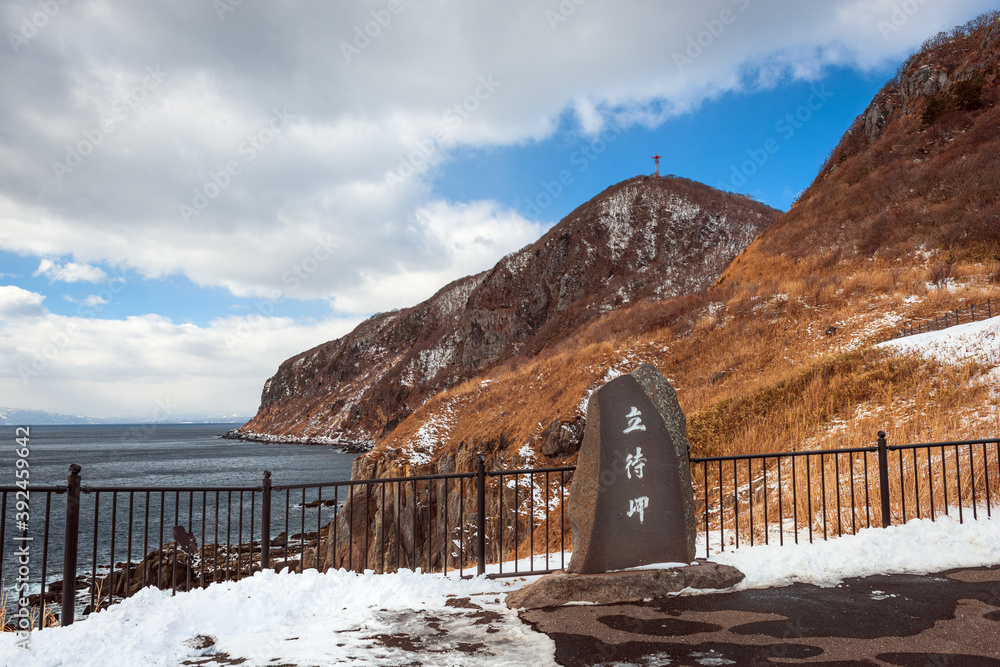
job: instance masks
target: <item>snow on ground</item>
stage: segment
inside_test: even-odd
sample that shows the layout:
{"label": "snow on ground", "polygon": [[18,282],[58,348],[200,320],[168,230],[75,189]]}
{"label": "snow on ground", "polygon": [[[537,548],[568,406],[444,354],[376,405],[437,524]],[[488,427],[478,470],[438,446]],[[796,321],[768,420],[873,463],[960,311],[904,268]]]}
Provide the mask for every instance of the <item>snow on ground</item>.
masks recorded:
{"label": "snow on ground", "polygon": [[925,574],[960,567],[990,566],[1000,564],[1000,517],[980,519],[963,523],[946,516],[933,521],[926,519],[912,519],[904,525],[859,530],[856,535],[847,535],[827,541],[818,540],[811,544],[807,540],[794,543],[759,545],[731,550],[713,555],[713,561],[734,566],[746,574],[746,578],[737,588],[763,588],[787,585],[798,582],[824,586],[835,586],[846,578],[885,574]]}
{"label": "snow on ground", "polygon": [[[840,349],[845,352],[856,350],[866,345],[876,333],[888,328],[895,327],[904,321],[903,316],[893,311],[887,311],[877,316],[867,313],[860,313],[836,324],[839,329],[850,334],[843,340]],[[816,339],[821,339],[826,335],[824,331],[816,331]]]}
{"label": "snow on ground", "polygon": [[918,334],[882,343],[878,346],[895,349],[905,353],[917,353],[929,358],[933,358],[943,363],[959,363],[975,360],[987,366],[1000,366],[1000,317],[992,318],[955,326],[945,329]]}
{"label": "snow on ground", "polygon": [[[10,666],[143,667],[147,665],[171,666],[214,654],[220,659],[197,664],[234,664],[224,660],[246,658],[242,665],[404,665],[418,659],[422,665],[554,665],[554,644],[547,636],[535,633],[501,603],[512,582],[480,578],[469,580],[407,571],[384,575],[307,571],[302,574],[264,572],[238,582],[222,583],[170,597],[150,587],[125,601],[66,628],[54,628],[31,634],[30,653],[15,649],[13,632],[0,634],[0,664]],[[196,648],[199,635],[213,638],[214,646]],[[446,605],[450,599],[453,605],[477,605],[481,610]]]}
{"label": "snow on ground", "polygon": [[[382,575],[307,571],[303,574],[265,572],[243,581],[220,584],[171,597],[152,588],[69,627],[33,633],[28,654],[15,648],[16,634],[0,633],[0,663],[12,667],[61,665],[142,667],[148,665],[177,665],[189,660],[205,665],[236,664],[227,660],[245,659],[242,665],[401,665],[417,660],[423,665],[554,665],[554,644],[547,636],[534,632],[503,605],[504,594],[531,579],[468,579],[410,572]],[[1000,565],[1000,517],[981,519],[960,524],[952,518],[916,519],[887,529],[871,528],[825,542],[745,547],[716,554],[711,560],[736,566],[748,576],[737,588],[763,588],[800,582],[833,587],[846,578],[883,574],[923,574],[961,567]],[[196,649],[198,636],[212,637],[214,645]]]}

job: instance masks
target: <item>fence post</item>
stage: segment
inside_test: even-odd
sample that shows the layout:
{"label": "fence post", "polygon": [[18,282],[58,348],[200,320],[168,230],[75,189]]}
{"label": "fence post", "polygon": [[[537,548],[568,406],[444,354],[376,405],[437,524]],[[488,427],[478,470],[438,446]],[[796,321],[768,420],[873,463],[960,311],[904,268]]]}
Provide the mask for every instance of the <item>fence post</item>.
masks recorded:
{"label": "fence post", "polygon": [[69,473],[66,506],[66,523],[62,597],[62,607],[60,619],[60,626],[70,626],[75,620],[75,603],[78,545],[81,483],[80,473],[82,469],[79,464],[72,464],[69,468]]}
{"label": "fence post", "polygon": [[480,454],[477,459],[476,475],[477,495],[477,514],[476,518],[477,534],[477,575],[485,575],[486,522],[485,517],[486,512],[485,493],[485,458]]}
{"label": "fence post", "polygon": [[882,521],[882,527],[887,529],[891,524],[888,470],[887,443],[885,431],[878,431],[878,455]]}
{"label": "fence post", "polygon": [[[270,538],[271,506],[271,489],[272,485],[271,478],[272,472],[266,469],[263,474],[262,510],[261,547],[261,570],[270,569]],[[321,539],[317,534],[317,549],[318,551]],[[317,561],[319,556],[317,552]]]}

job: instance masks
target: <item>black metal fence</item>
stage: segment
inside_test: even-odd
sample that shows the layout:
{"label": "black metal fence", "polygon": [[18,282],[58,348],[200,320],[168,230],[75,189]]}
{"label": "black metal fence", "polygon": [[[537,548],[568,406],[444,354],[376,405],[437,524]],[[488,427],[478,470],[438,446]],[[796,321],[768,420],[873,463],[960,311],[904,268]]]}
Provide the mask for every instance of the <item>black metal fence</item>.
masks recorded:
{"label": "black metal fence", "polygon": [[704,535],[706,558],[713,548],[763,543],[823,539],[856,533],[860,528],[904,523],[911,519],[956,514],[960,522],[970,510],[974,519],[982,513],[992,517],[992,507],[1000,502],[1000,439],[986,439],[917,444],[889,445],[883,432],[879,432],[877,444],[871,447],[733,456],[692,458],[692,476],[696,483],[695,495],[701,531]]}
{"label": "black metal fence", "polygon": [[[472,472],[300,485],[275,485],[266,470],[260,485],[240,487],[120,487],[83,485],[80,466],[71,466],[67,485],[30,487],[33,508],[43,499],[44,512],[33,510],[31,526],[15,520],[24,490],[0,486],[0,554],[5,590],[21,577],[34,610],[32,627],[72,623],[78,610],[85,614],[132,595],[149,584],[175,592],[246,577],[261,569],[342,568],[383,573],[401,569],[497,577],[541,574],[564,568],[570,543],[566,499],[575,466],[491,471],[480,458]],[[976,518],[1000,501],[1000,439],[902,445],[889,445],[883,433],[872,447],[691,459],[699,531],[706,557],[715,549],[748,544],[827,539],[868,527],[956,513],[961,522],[970,510]],[[27,570],[11,544],[34,544]],[[53,498],[65,500],[55,508]]]}
{"label": "black metal fence", "polygon": [[[312,484],[273,485],[270,471],[265,471],[260,485],[235,487],[129,487],[84,485],[81,467],[72,465],[67,485],[29,487],[32,506],[30,526],[14,521],[14,510],[27,509],[26,500],[14,500],[19,487],[0,487],[0,562],[5,592],[20,578],[27,587],[0,604],[9,615],[20,597],[28,597],[34,610],[30,626],[70,625],[78,613],[90,614],[151,585],[175,592],[243,578],[265,568],[294,570],[336,568],[384,573],[404,568],[464,576],[487,573],[487,564],[493,564],[491,578],[545,573],[564,567],[568,525],[565,512],[568,483],[574,467],[488,471],[481,459],[474,472]],[[30,566],[20,564],[15,542],[32,544]],[[44,499],[44,512],[37,511],[40,497]],[[64,503],[54,508],[53,498]]]}
{"label": "black metal fence", "polygon": [[1000,302],[991,299],[986,302],[974,304],[947,312],[932,319],[927,319],[915,326],[911,324],[905,328],[893,334],[878,341],[880,343],[931,331],[936,331],[957,325],[986,319],[1000,315]]}

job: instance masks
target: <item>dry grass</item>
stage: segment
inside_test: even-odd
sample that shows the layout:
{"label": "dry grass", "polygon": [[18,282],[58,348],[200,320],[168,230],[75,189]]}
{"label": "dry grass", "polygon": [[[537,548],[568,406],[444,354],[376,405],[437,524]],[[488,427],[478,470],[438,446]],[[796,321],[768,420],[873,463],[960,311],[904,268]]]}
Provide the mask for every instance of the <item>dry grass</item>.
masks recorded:
{"label": "dry grass", "polygon": [[5,581],[0,581],[0,632],[6,632],[15,631],[15,628],[8,627],[9,619],[8,603],[9,597]]}
{"label": "dry grass", "polygon": [[50,628],[59,626],[59,622],[57,614],[51,610],[54,605],[46,605],[45,610],[40,612],[39,607],[32,607],[30,618],[33,627],[38,627],[38,621],[39,613],[42,613],[42,628]]}
{"label": "dry grass", "polygon": [[[727,544],[815,540],[855,533],[862,528],[882,526],[880,482],[876,452],[848,452],[822,455],[773,458],[763,461],[697,465],[695,474],[699,532],[708,532],[714,544]],[[996,443],[909,449],[888,452],[889,522],[896,526],[914,518],[935,519],[947,515],[964,520],[990,515],[1000,509],[1000,459]],[[710,489],[706,499],[704,488]]]}
{"label": "dry grass", "polygon": [[962,304],[1000,297],[1000,289],[987,282],[989,267],[978,263],[957,262],[949,288],[928,287],[933,256],[903,269],[897,263],[875,260],[844,268],[844,280],[814,278],[814,258],[793,275],[783,275],[781,258],[765,262],[769,283],[748,284],[744,280],[685,301],[684,318],[659,318],[658,311],[677,311],[675,302],[646,303],[605,315],[551,351],[528,360],[515,361],[432,399],[398,427],[382,446],[387,452],[410,446],[430,419],[441,425],[426,442],[438,456],[461,449],[476,449],[501,461],[523,463],[516,455],[524,444],[534,445],[540,432],[554,419],[569,421],[581,414],[586,395],[615,373],[630,371],[644,361],[655,364],[673,383],[689,420],[689,439],[697,456],[794,450],[828,442],[831,427],[841,427],[858,439],[883,429],[900,438],[957,437],[982,434],[974,415],[982,413],[989,394],[981,368],[973,364],[954,368],[923,359],[899,357],[867,346],[910,320],[929,317]]}
{"label": "dry grass", "polygon": [[[52,604],[45,604],[44,609],[40,609],[38,605],[30,606],[28,619],[31,629],[55,627],[59,625],[58,615],[52,609],[57,607]],[[13,620],[8,607],[10,601],[9,593],[4,582],[0,581],[0,632],[17,632],[19,629],[10,624]],[[42,622],[39,626],[39,614],[42,614]]]}

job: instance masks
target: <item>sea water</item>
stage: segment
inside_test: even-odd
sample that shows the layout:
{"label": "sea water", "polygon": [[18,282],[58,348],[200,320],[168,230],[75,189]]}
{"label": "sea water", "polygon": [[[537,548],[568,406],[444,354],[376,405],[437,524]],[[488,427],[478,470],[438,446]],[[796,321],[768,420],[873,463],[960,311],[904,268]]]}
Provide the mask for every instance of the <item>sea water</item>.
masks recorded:
{"label": "sea water", "polygon": [[[317,484],[350,480],[351,463],[356,456],[326,445],[268,444],[223,439],[219,436],[240,424],[148,424],[138,425],[29,426],[27,464],[16,463],[24,452],[15,426],[0,426],[0,487],[13,488],[17,482],[16,470],[29,469],[28,496],[30,503],[27,533],[20,528],[17,503],[25,498],[13,489],[4,494],[5,506],[0,508],[0,530],[3,588],[9,591],[19,569],[18,553],[27,542],[30,553],[30,592],[39,591],[44,570],[47,585],[62,577],[65,537],[66,494],[31,493],[33,487],[66,485],[71,463],[80,465],[82,487],[77,572],[102,571],[109,561],[140,560],[146,551],[173,540],[172,529],[177,524],[204,542],[248,542],[252,529],[260,540],[261,492],[225,492],[226,487],[261,487],[264,470],[270,470],[272,484]],[[333,507],[302,508],[303,503],[319,498],[319,489],[278,491],[272,494],[272,537],[281,531],[314,531],[332,517]],[[131,492],[113,493],[107,487],[137,489]],[[161,491],[165,487],[184,487],[184,492]],[[128,527],[132,527],[131,551],[129,555]],[[325,489],[323,499],[331,498],[333,490]],[[111,551],[112,525],[116,547]],[[199,491],[190,489],[224,489],[220,491]],[[143,489],[161,489],[147,494]]]}

